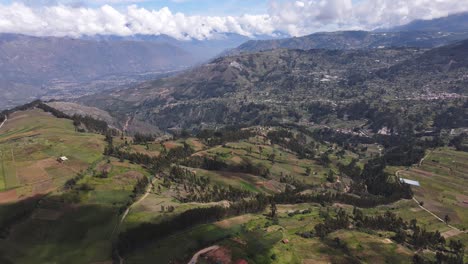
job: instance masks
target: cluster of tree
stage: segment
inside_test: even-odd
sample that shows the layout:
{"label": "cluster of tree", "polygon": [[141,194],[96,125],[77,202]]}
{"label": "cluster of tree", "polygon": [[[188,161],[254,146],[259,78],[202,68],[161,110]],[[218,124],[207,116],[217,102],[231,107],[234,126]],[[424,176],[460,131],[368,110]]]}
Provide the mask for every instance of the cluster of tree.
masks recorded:
{"label": "cluster of tree", "polygon": [[154,157],[141,153],[130,152],[122,150],[121,148],[112,144],[108,144],[105,148],[104,153],[104,155],[111,156],[118,158],[121,160],[128,160],[131,162],[143,165],[148,167],[153,164],[157,163],[157,161],[161,158],[157,157]]}
{"label": "cluster of tree", "polygon": [[[73,115],[71,118],[73,121],[74,126],[78,128],[79,131],[84,132],[84,130],[80,130],[80,127],[84,126],[87,130],[95,133],[106,134],[110,132],[108,125],[105,121],[94,119],[93,117],[89,116]],[[118,133],[117,131],[113,132],[117,135]]]}
{"label": "cluster of tree", "polygon": [[385,204],[389,204],[399,200],[401,197],[397,195],[388,196],[388,197],[383,196],[379,196],[368,194],[357,195],[346,193],[334,193],[328,192],[316,194],[305,194],[297,193],[297,191],[290,188],[286,187],[286,191],[275,195],[273,198],[274,201],[279,204],[286,204],[313,203],[328,204],[336,202],[352,205],[364,208],[369,208]]}
{"label": "cluster of tree", "polygon": [[156,138],[156,136],[151,134],[144,134],[136,132],[133,138],[133,143],[136,144],[145,144],[149,142],[153,142]]}
{"label": "cluster of tree", "polygon": [[180,146],[173,148],[168,151],[164,157],[166,159],[171,162],[178,162],[182,161],[191,156],[194,152],[192,148],[188,144],[184,142],[183,146]]}
{"label": "cluster of tree", "polygon": [[143,177],[139,179],[135,185],[133,191],[132,189],[132,194],[130,197],[134,200],[140,195],[144,193],[149,183],[149,179],[147,177]]}
{"label": "cluster of tree", "polygon": [[294,177],[290,175],[281,175],[280,178],[280,182],[283,183],[291,185],[295,187],[295,192],[299,192],[304,190],[308,188],[310,186],[298,180]]}
{"label": "cluster of tree", "polygon": [[352,159],[352,161],[347,165],[345,165],[341,163],[338,164],[338,168],[341,175],[345,175],[349,177],[354,179],[358,179],[360,176],[362,172],[360,168],[357,164],[358,160],[356,159]]}
{"label": "cluster of tree", "polygon": [[[324,219],[323,223],[317,224],[312,232],[307,232],[299,233],[302,237],[309,238],[315,236],[324,239],[328,234],[337,230],[354,228],[359,229],[389,231],[396,233],[393,238],[397,243],[409,245],[415,249],[430,249],[437,252],[437,263],[463,263],[464,245],[459,241],[450,241],[447,248],[447,244],[445,238],[441,235],[439,231],[431,232],[417,225],[417,220],[413,219],[409,223],[398,217],[393,213],[388,211],[382,215],[370,216],[365,216],[362,211],[355,207],[351,216],[340,208],[336,213],[335,216],[331,216],[330,211],[321,211],[320,216]],[[417,254],[414,259],[414,263],[434,263],[426,260]]]}
{"label": "cluster of tree", "polygon": [[297,153],[298,157],[302,159],[306,158],[308,159],[312,159],[315,157],[316,153],[313,145],[307,144],[307,140],[305,135],[301,133],[295,135],[290,131],[283,129],[274,131],[270,131],[267,136],[273,144],[277,144],[296,153]]}
{"label": "cluster of tree", "polygon": [[46,112],[50,113],[54,116],[58,118],[72,119],[70,116],[64,113],[63,112],[56,109],[44,103],[40,102],[39,104],[38,102],[37,108],[39,108],[45,111]]}
{"label": "cluster of tree", "polygon": [[[164,177],[164,185],[169,188],[174,183],[178,184],[176,188],[178,199],[183,202],[215,202],[224,200],[233,201],[237,201],[254,196],[251,192],[235,188],[231,186],[226,187],[215,184],[211,186],[209,177],[198,176],[193,172],[188,169],[177,166],[173,166],[168,176]],[[185,194],[181,194],[179,186],[183,186],[182,190]]]}
{"label": "cluster of tree", "polygon": [[245,139],[255,136],[255,133],[251,131],[238,126],[232,126],[217,130],[202,130],[195,136],[199,139],[203,141],[206,145],[211,146],[220,145],[224,144],[228,142],[234,142]]}
{"label": "cluster of tree", "polygon": [[174,233],[179,232],[191,227],[202,224],[220,220],[224,218],[250,213],[255,213],[262,212],[270,203],[268,198],[263,195],[257,195],[255,198],[248,201],[242,200],[240,202],[231,204],[230,207],[222,207],[218,206],[206,208],[197,208],[188,210],[168,220],[158,223],[146,223],[142,224],[137,227],[128,229],[119,235],[116,246],[120,255],[125,256],[134,250],[150,243],[156,241]]}
{"label": "cluster of tree", "polygon": [[466,117],[468,114],[468,100],[462,105],[452,106],[448,108],[436,115],[434,119],[434,126],[438,129],[448,129],[464,127],[468,127],[468,120]]}
{"label": "cluster of tree", "polygon": [[203,157],[197,156],[193,156],[186,160],[183,164],[190,167],[206,169],[207,170],[213,170],[217,171],[222,170],[233,172],[239,172],[251,174],[260,176],[266,178],[270,177],[270,170],[265,164],[261,163],[255,163],[251,160],[247,158],[242,158],[241,162],[237,164],[229,164],[225,162],[216,156],[214,157],[209,157],[205,156]]}
{"label": "cluster of tree", "polygon": [[456,148],[457,150],[462,151],[468,152],[468,134],[466,133],[462,133],[451,140],[450,144]]}
{"label": "cluster of tree", "polygon": [[319,237],[320,239],[324,239],[328,234],[334,231],[342,229],[346,229],[349,227],[350,223],[350,219],[349,215],[343,210],[341,209],[337,212],[336,217],[332,217],[328,214],[325,215],[325,221],[322,223],[318,224],[314,227],[315,233],[315,235]]}
{"label": "cluster of tree", "polygon": [[386,166],[386,162],[384,158],[376,158],[369,161],[365,166],[362,172],[358,181],[362,181],[367,188],[368,192],[374,195],[384,196],[386,197],[395,196],[407,199],[410,199],[412,196],[412,192],[410,186],[406,184],[401,183],[398,181],[392,181],[391,178],[392,176],[386,173],[384,170]]}
{"label": "cluster of tree", "polygon": [[76,173],[78,174],[74,177],[66,181],[64,185],[64,189],[66,190],[70,190],[74,188],[80,180],[84,178],[85,174],[85,173],[81,171],[82,172]]}

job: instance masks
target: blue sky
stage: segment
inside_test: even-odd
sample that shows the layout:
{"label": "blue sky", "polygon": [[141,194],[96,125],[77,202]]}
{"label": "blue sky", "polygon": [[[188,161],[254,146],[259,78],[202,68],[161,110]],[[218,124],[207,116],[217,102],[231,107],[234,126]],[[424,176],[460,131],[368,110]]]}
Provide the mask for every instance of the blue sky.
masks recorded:
{"label": "blue sky", "polygon": [[22,2],[34,7],[52,5],[59,3],[77,5],[82,5],[92,7],[96,7],[108,4],[118,9],[126,8],[128,5],[135,4],[140,7],[148,9],[159,9],[164,7],[168,7],[174,12],[181,12],[190,15],[215,15],[219,16],[232,15],[241,15],[246,13],[253,14],[262,14],[267,12],[268,6],[268,0],[0,0],[0,3],[5,4],[10,4],[14,2]]}

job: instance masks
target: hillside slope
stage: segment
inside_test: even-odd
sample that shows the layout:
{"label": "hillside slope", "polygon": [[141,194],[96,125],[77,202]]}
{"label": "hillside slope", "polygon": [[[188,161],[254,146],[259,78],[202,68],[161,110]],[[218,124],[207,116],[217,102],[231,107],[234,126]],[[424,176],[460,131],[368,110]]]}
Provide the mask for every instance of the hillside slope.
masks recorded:
{"label": "hillside slope", "polygon": [[[415,49],[385,49],[352,51],[302,50],[278,50],[220,58],[202,66],[176,76],[105,94],[81,98],[81,102],[104,109],[125,120],[125,116],[135,117],[136,120],[144,120],[163,129],[182,127],[189,127],[195,124],[226,124],[245,123],[254,124],[274,122],[295,122],[311,120],[312,116],[318,113],[336,110],[336,104],[347,104],[361,100],[370,102],[407,99],[425,100],[431,98],[458,98],[468,95],[466,74],[468,67],[464,58],[468,48],[465,41],[456,44],[427,51]],[[315,104],[328,104],[328,106],[312,106]]]}
{"label": "hillside slope", "polygon": [[384,30],[387,31],[395,32],[400,31],[415,31],[438,32],[467,32],[468,26],[468,12],[462,12],[464,13],[453,14],[448,16],[435,19],[427,20],[416,20],[404,25]]}
{"label": "hillside slope", "polygon": [[307,50],[312,49],[329,49],[333,50],[362,49],[372,49],[388,47],[410,47],[431,48],[444,45],[468,38],[468,29],[464,32],[379,32],[357,31],[327,32],[313,34],[301,37],[280,39],[276,40],[252,40],[245,43],[236,48],[229,51],[225,54],[233,55],[245,52],[255,52],[282,48]]}
{"label": "hillside slope", "polygon": [[40,97],[55,95],[66,97],[81,95],[94,91],[131,83],[138,80],[146,80],[165,72],[182,69],[195,63],[193,56],[188,52],[180,48],[164,43],[119,40],[103,41],[48,37],[34,37],[12,34],[0,34],[0,94],[1,92],[0,103],[3,108],[27,102]]}

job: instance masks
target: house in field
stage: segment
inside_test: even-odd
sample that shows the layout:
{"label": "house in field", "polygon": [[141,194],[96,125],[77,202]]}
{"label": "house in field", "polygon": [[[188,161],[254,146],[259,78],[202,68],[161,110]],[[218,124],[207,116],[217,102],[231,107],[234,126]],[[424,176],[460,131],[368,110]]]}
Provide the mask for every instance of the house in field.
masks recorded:
{"label": "house in field", "polygon": [[401,178],[400,177],[400,181],[403,183],[404,183],[408,184],[412,186],[415,186],[419,187],[420,185],[421,184],[417,181],[407,179]]}
{"label": "house in field", "polygon": [[68,161],[68,158],[66,156],[62,156],[58,158],[58,160],[60,163],[64,163],[64,162]]}

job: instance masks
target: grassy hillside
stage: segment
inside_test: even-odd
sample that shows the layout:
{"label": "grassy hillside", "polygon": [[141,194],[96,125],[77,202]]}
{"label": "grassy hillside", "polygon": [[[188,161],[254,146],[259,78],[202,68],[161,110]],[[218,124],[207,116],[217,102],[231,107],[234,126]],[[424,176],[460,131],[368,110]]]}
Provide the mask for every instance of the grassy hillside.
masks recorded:
{"label": "grassy hillside", "polygon": [[[134,189],[137,182],[150,176],[147,170],[138,165],[111,159],[104,159],[103,152],[105,144],[103,135],[76,132],[72,120],[59,119],[38,109],[33,109],[12,113],[5,124],[0,130],[0,148],[2,152],[2,184],[0,212],[0,263],[90,263],[110,260],[111,256],[111,241],[117,232],[121,212],[135,197]],[[64,155],[70,160],[59,164],[57,158]],[[76,179],[76,184],[70,187],[64,187],[72,179]],[[102,177],[102,171],[106,171],[106,176]]]}
{"label": "grassy hillside", "polygon": [[[240,129],[207,131],[174,139],[148,137],[148,142],[134,143],[137,137],[101,135],[77,132],[71,120],[57,118],[38,109],[12,113],[0,131],[0,148],[2,152],[2,204],[0,208],[0,263],[100,263],[123,257],[128,264],[155,261],[159,263],[187,263],[197,251],[212,246],[219,246],[201,257],[199,263],[227,263],[242,260],[255,263],[410,263],[415,253],[433,261],[437,248],[427,244],[424,251],[411,239],[416,230],[437,231],[447,240],[468,241],[464,201],[467,195],[464,186],[466,153],[447,147],[428,150],[422,163],[411,167],[389,166],[384,171],[372,170],[371,177],[377,175],[389,186],[395,186],[395,171],[402,177],[421,181],[421,188],[413,187],[415,198],[424,202],[425,208],[442,217],[447,213],[457,230],[440,221],[411,199],[396,199],[358,188],[366,177],[369,162],[385,153],[377,143],[337,143],[300,129],[272,127],[248,127]],[[199,220],[206,215],[197,214],[169,233],[164,233],[192,212],[214,212],[210,209],[221,210],[238,210],[231,214],[218,216],[207,222]],[[136,248],[119,247],[129,233],[142,231],[136,238]],[[385,224],[379,226],[371,219],[384,216],[400,228]],[[262,208],[244,213],[245,207],[264,201]],[[166,226],[161,235],[149,236],[159,226]],[[56,159],[64,154],[70,160],[60,164]],[[322,234],[319,226],[328,226],[326,232]],[[343,224],[337,220],[344,215],[347,219]],[[407,236],[401,240],[401,231]],[[372,182],[364,182],[372,188]]]}
{"label": "grassy hillside", "polygon": [[[63,186],[66,180],[71,178],[81,171],[87,169],[90,164],[97,161],[101,158],[104,147],[103,137],[96,134],[89,134],[76,132],[71,120],[59,119],[38,109],[18,112],[11,115],[6,123],[0,130],[0,149],[1,155],[0,190],[8,192],[0,192],[1,202],[11,201],[49,192]],[[63,163],[56,161],[60,156],[66,156],[69,160]]]}

